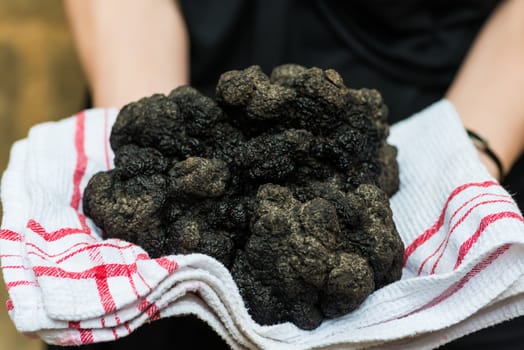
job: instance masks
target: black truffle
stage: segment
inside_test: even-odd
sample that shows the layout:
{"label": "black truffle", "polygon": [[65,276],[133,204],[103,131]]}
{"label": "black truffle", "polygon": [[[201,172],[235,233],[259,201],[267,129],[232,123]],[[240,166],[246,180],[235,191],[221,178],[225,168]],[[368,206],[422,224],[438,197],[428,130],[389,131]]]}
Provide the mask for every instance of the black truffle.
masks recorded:
{"label": "black truffle", "polygon": [[94,175],[84,193],[84,211],[103,230],[105,237],[116,237],[138,243],[153,257],[169,254],[198,252],[211,255],[229,268],[254,320],[262,324],[290,321],[305,329],[316,328],[324,319],[340,316],[356,308],[373,291],[400,278],[403,252],[403,245],[393,222],[388,197],[398,189],[398,171],[395,148],[385,142],[389,132],[386,109],[378,90],[346,88],[338,72],[292,65],[275,67],[270,78],[256,66],[224,73],[219,80],[215,98],[208,98],[189,86],[176,88],[167,96],[157,94],[127,105],[120,112],[112,130],[110,142],[115,154],[115,169]]}

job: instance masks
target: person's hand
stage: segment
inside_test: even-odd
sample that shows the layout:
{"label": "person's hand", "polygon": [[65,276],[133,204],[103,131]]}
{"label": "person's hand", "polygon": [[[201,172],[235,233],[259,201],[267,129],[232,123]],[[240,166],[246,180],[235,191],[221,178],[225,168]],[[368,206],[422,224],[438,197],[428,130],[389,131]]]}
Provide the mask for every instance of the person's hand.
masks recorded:
{"label": "person's hand", "polygon": [[[501,161],[504,174],[508,173],[512,166],[524,150],[524,103],[521,95],[524,90],[524,41],[522,40],[524,32],[524,1],[516,0],[504,1],[488,21],[475,42],[457,76],[446,96],[455,106],[466,128],[482,136],[496,155]],[[485,152],[480,151],[479,155],[482,161],[491,174],[501,180],[496,164]]]}
{"label": "person's hand", "polygon": [[121,107],[127,103],[155,93],[167,93],[176,87],[188,83],[188,40],[184,21],[176,0],[158,0],[154,1],[144,0],[66,0],[65,4],[78,52],[90,85],[94,105],[98,107]]}

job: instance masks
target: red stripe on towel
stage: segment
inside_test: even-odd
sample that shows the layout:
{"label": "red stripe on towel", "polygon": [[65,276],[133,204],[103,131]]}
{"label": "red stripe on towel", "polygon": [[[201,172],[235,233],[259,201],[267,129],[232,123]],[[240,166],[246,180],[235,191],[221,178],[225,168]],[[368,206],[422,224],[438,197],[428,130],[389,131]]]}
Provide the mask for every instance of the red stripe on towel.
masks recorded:
{"label": "red stripe on towel", "polygon": [[462,244],[459,249],[459,253],[457,259],[454,269],[455,269],[460,265],[467,254],[473,245],[488,226],[494,223],[499,220],[507,218],[516,219],[524,223],[524,220],[520,214],[509,211],[505,212],[501,212],[485,216],[481,221],[478,228],[471,237]]}
{"label": "red stripe on towel", "polygon": [[[68,259],[84,251],[87,251],[101,247],[116,248],[114,249],[124,250],[135,247],[131,242],[124,246],[118,246],[120,245],[105,242],[92,244],[87,242],[80,242],[68,247],[62,251],[54,254],[50,254],[42,249],[36,245],[28,242],[26,246],[30,247],[38,251],[41,254],[33,254],[40,257],[53,259],[61,256],[76,248],[83,246],[80,249],[73,251],[66,255],[55,261],[55,263],[59,264]],[[28,254],[34,253],[35,252],[29,251]]]}
{"label": "red stripe on towel", "polygon": [[[442,241],[432,254],[429,255],[422,263],[418,271],[418,275],[420,275],[426,263],[434,256],[440,251],[440,253],[433,265],[430,273],[433,275],[439,262],[448,246],[451,236],[460,224],[462,224],[465,220],[471,213],[474,209],[482,205],[497,203],[507,203],[511,204],[512,202],[508,200],[500,200],[494,200],[484,201],[476,204],[467,210],[465,214],[453,225]],[[452,216],[448,222],[448,227],[457,212],[465,206],[461,206]],[[472,202],[470,200],[468,203]],[[480,196],[476,196],[477,198]]]}
{"label": "red stripe on towel", "polygon": [[89,344],[94,342],[94,340],[92,332],[90,329],[85,329],[81,328],[80,324],[81,323],[76,321],[72,321],[68,323],[69,328],[79,330],[81,343],[84,344]]}
{"label": "red stripe on towel", "polygon": [[458,281],[450,286],[439,295],[423,305],[413,310],[400,315],[388,319],[364,326],[358,328],[365,328],[401,319],[405,318],[434,307],[452,296],[463,288],[471,279],[484,270],[490,265],[499,257],[505,253],[511,246],[511,244],[505,244],[494,251],[483,260],[478,263]]}
{"label": "red stripe on towel", "polygon": [[136,264],[132,263],[133,264],[109,264],[92,267],[83,271],[76,272],[68,271],[58,267],[48,266],[35,266],[33,270],[36,276],[63,278],[78,280],[97,278],[101,278],[106,279],[112,277],[124,277],[131,273],[137,273]]}
{"label": "red stripe on towel", "polygon": [[431,238],[435,234],[438,232],[443,225],[446,212],[451,200],[463,191],[471,187],[484,187],[497,186],[500,184],[492,180],[479,183],[470,183],[464,184],[454,189],[448,197],[446,201],[439,217],[435,223],[429,228],[416,238],[411,244],[406,247],[404,255],[404,268],[406,265],[407,261],[413,252]]}
{"label": "red stripe on towel", "polygon": [[85,112],[81,112],[76,115],[75,135],[74,142],[77,157],[77,161],[73,175],[73,194],[71,199],[70,206],[76,210],[80,209],[79,208],[81,197],[80,184],[85,172],[87,164],[87,157],[85,153],[85,149],[84,144],[85,138],[84,134],[85,130]]}
{"label": "red stripe on towel", "polygon": [[160,319],[160,315],[159,310],[155,303],[150,303],[146,300],[145,299],[138,305],[138,309],[142,312],[146,312],[150,321],[152,321]]}
{"label": "red stripe on towel", "polygon": [[450,236],[454,231],[466,218],[471,212],[472,210],[481,205],[487,204],[500,203],[505,203],[512,204],[512,202],[508,200],[493,200],[491,201],[487,201],[479,203],[474,206],[467,211],[452,228],[446,238],[444,247],[433,265],[430,274],[434,274],[439,263],[448,245]]}
{"label": "red stripe on towel", "polygon": [[36,281],[20,280],[18,281],[13,281],[6,283],[6,286],[7,290],[8,290],[15,287],[22,286],[38,286],[37,282]]}
{"label": "red stripe on towel", "polygon": [[1,229],[0,232],[0,239],[4,240],[13,241],[22,241],[22,237],[19,233],[9,230],[5,229]]}
{"label": "red stripe on towel", "polygon": [[90,234],[90,231],[86,231],[85,228],[62,228],[55,231],[48,232],[44,229],[40,223],[33,219],[30,219],[27,224],[27,228],[28,228],[48,242],[56,241],[66,236],[73,234]]}
{"label": "red stripe on towel", "polygon": [[156,262],[169,273],[173,272],[174,271],[178,268],[178,264],[175,262],[165,257],[161,257],[163,258],[159,258],[155,259]]}

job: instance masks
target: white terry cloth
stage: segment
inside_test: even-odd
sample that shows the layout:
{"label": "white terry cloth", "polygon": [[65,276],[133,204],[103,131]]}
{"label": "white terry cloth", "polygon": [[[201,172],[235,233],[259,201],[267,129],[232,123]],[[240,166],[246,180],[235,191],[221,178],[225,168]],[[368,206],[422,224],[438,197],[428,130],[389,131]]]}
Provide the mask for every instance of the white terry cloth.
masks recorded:
{"label": "white terry cloth", "polygon": [[65,345],[109,341],[125,336],[144,323],[164,317],[193,313],[206,321],[234,348],[294,349],[383,347],[403,349],[433,348],[471,332],[524,314],[524,224],[522,216],[508,192],[493,179],[482,165],[451,104],[444,99],[391,128],[390,142],[398,147],[401,187],[391,200],[395,222],[405,244],[405,265],[401,279],[371,294],[357,310],[342,317],[325,321],[316,329],[309,331],[302,330],[289,323],[267,326],[258,325],[250,318],[230,273],[214,259],[200,254],[168,256],[152,260],[139,246],[117,239],[101,240],[98,229],[82,213],[81,196],[88,179],[97,171],[112,168],[112,156],[107,139],[118,111],[99,109],[87,110],[64,120],[36,125],[25,139],[17,142],[12,149],[9,165],[2,178],[1,193],[4,215],[0,233],[0,253],[2,268],[10,299],[6,302],[9,314],[19,331],[37,336],[49,343]]}

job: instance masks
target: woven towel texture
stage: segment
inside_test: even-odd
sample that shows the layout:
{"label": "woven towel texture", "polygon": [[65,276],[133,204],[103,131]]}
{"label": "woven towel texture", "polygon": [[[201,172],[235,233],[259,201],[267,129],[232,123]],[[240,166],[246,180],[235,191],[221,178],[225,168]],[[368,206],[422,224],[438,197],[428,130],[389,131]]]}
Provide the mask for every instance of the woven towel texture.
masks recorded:
{"label": "woven towel texture", "polygon": [[82,212],[81,199],[86,183],[95,172],[112,168],[113,155],[107,141],[117,110],[91,109],[61,121],[35,125],[26,138],[13,145],[9,165],[2,178],[1,193],[4,215],[0,233],[0,260],[10,298],[7,302],[9,313],[19,331],[35,335],[52,344],[82,344],[113,340],[125,336],[144,323],[161,318],[192,313],[205,320],[234,348],[294,349],[383,347],[403,349],[432,348],[479,329],[524,314],[524,220],[510,194],[493,179],[479,161],[477,153],[467,136],[452,105],[444,99],[393,127],[389,141],[398,147],[401,187],[391,200],[395,222],[406,247],[402,279],[375,292],[353,313],[325,322],[315,330],[303,331],[288,323],[270,326],[261,326],[252,321],[228,271],[214,259],[200,254],[181,255],[150,259],[145,251],[136,245],[117,239],[102,240],[99,231]]}

